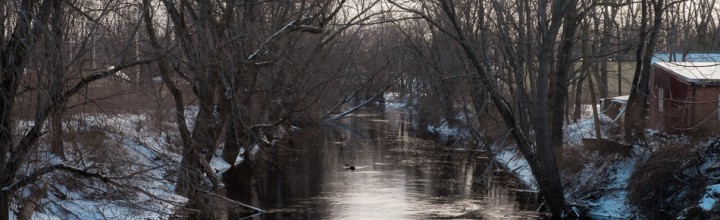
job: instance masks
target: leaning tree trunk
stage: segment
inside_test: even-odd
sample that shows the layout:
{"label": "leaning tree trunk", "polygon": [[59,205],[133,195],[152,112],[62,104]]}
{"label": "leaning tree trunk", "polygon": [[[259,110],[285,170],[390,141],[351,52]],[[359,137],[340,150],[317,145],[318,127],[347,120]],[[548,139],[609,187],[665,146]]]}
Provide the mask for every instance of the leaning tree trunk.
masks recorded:
{"label": "leaning tree trunk", "polygon": [[[21,160],[30,149],[18,149],[15,145],[15,141],[13,137],[13,110],[17,96],[19,87],[31,48],[41,32],[39,27],[46,27],[51,10],[51,6],[56,6],[60,2],[44,1],[38,6],[39,1],[19,1],[17,6],[18,14],[10,14],[9,17],[16,16],[14,27],[12,30],[5,30],[4,34],[8,37],[7,41],[0,45],[0,186],[6,186],[13,183],[15,175],[24,161]],[[0,188],[0,220],[9,220],[10,202],[10,198],[14,192]]]}
{"label": "leaning tree trunk", "polygon": [[647,27],[647,0],[641,0],[641,24],[639,34],[639,41],[635,56],[636,60],[636,64],[635,68],[629,96],[626,106],[624,126],[625,140],[631,142],[638,132],[634,131],[637,129],[636,123],[637,119],[634,117],[637,108],[639,84],[641,76],[642,66],[643,52],[645,48],[645,40],[647,36],[647,31],[645,30]]}
{"label": "leaning tree trunk", "polygon": [[[551,16],[549,26],[540,25],[543,33],[538,61],[539,68],[536,86],[537,91],[536,96],[537,103],[534,109],[534,126],[536,134],[536,151],[542,167],[547,189],[544,195],[547,199],[548,205],[554,218],[559,218],[562,214],[565,207],[565,202],[562,185],[556,159],[555,150],[562,146],[564,111],[567,94],[567,82],[572,60],[570,52],[574,44],[574,37],[579,17],[576,7],[578,0],[570,0],[566,1],[555,1],[552,5],[553,16]],[[563,28],[562,40],[560,50],[557,55],[557,61],[554,75],[550,75],[554,59],[553,54],[555,39],[560,30],[561,24]],[[541,13],[541,18],[546,19],[544,13]],[[552,93],[550,93],[548,86],[552,87]],[[547,6],[541,6],[541,11]]]}
{"label": "leaning tree trunk", "polygon": [[636,131],[641,132],[636,135],[640,135],[645,128],[647,123],[648,105],[648,95],[650,92],[649,86],[651,70],[651,63],[657,43],[662,22],[663,0],[658,0],[653,4],[654,18],[653,27],[651,31],[645,52],[642,65],[642,75],[638,87],[639,92],[638,96],[636,113],[635,117],[637,121],[636,124]]}
{"label": "leaning tree trunk", "polygon": [[551,114],[551,128],[552,146],[558,149],[563,145],[563,130],[566,102],[568,95],[568,83],[571,69],[573,66],[573,58],[571,55],[575,40],[575,35],[580,17],[575,6],[578,0],[571,0],[567,2],[568,3],[563,24],[563,30],[561,46],[558,56],[558,61],[555,75],[552,79],[551,86],[553,92],[550,104]]}
{"label": "leaning tree trunk", "polygon": [[[205,158],[201,156],[201,150],[207,150],[207,146],[216,143],[216,137],[214,140],[213,129],[214,121],[212,104],[208,101],[208,97],[213,96],[212,81],[209,86],[207,81],[197,87],[198,92],[198,96],[203,96],[199,100],[200,111],[197,116],[195,126],[192,133],[190,131],[185,121],[183,95],[170,75],[170,65],[163,55],[161,46],[150,16],[150,0],[143,0],[144,10],[143,16],[149,41],[154,53],[158,58],[158,68],[163,81],[174,97],[176,123],[182,140],[183,151],[178,178],[177,188],[180,194],[188,197],[190,206],[201,210],[197,217],[206,216],[212,216],[213,213],[208,203],[207,190],[202,184],[205,178],[209,178],[214,186],[220,186],[221,182],[209,166]],[[163,1],[173,16],[177,16],[177,11],[171,10],[175,7],[168,1]],[[187,33],[181,30],[177,32],[185,38]],[[184,41],[187,46],[188,41]]]}
{"label": "leaning tree trunk", "polygon": [[659,33],[662,22],[663,0],[658,0],[652,4],[654,13],[653,24],[650,34],[647,41],[647,45],[644,44],[647,15],[649,10],[647,0],[642,0],[642,10],[641,41],[638,49],[636,55],[637,62],[636,63],[635,75],[633,79],[632,89],[628,100],[625,120],[625,139],[629,141],[642,137],[646,122],[648,99],[651,63],[657,41],[659,37]]}
{"label": "leaning tree trunk", "polygon": [[[549,135],[549,125],[545,131],[545,135],[538,138],[539,144],[536,148],[540,154],[536,156],[529,141],[523,132],[518,126],[515,115],[509,104],[503,97],[496,85],[491,79],[491,76],[486,72],[474,47],[470,43],[462,29],[458,23],[458,19],[455,13],[455,8],[447,1],[441,1],[441,7],[445,14],[449,19],[456,35],[456,40],[460,45],[474,68],[476,73],[480,79],[502,117],[504,122],[511,130],[513,136],[517,143],[519,149],[522,153],[529,164],[531,172],[536,178],[541,192],[547,199],[547,201],[554,218],[560,218],[562,211],[565,207],[564,197],[557,170],[557,166],[548,161],[554,162],[554,152]],[[545,96],[543,105],[546,111],[539,113],[549,116],[548,112],[547,93],[547,82],[545,85]],[[546,122],[549,122],[549,117],[544,117]]]}

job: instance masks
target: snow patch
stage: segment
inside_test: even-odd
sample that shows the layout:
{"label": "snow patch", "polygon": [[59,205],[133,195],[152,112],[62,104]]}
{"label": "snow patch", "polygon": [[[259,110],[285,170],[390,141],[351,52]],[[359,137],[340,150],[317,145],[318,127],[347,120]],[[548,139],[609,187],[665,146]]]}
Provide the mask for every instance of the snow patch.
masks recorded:
{"label": "snow patch", "polygon": [[[581,144],[581,140],[584,138],[596,138],[594,130],[595,122],[592,117],[588,117],[577,121],[566,126],[564,131],[565,133],[565,140],[569,143],[578,145]],[[614,123],[613,119],[608,116],[604,114],[599,114],[598,118],[601,123],[601,132],[605,130],[609,126],[613,125]],[[603,134],[603,138],[607,138],[607,136]]]}
{"label": "snow patch", "polygon": [[629,212],[630,208],[627,202],[627,190],[621,190],[614,192],[610,193],[603,196],[596,202],[594,207],[588,212],[588,216],[595,218],[607,218],[626,219],[630,219],[631,213]]}
{"label": "snow patch", "polygon": [[706,191],[704,195],[700,200],[699,205],[699,207],[706,211],[710,211],[715,205],[720,196],[720,184],[714,184],[716,185],[711,185],[706,187]]}
{"label": "snow patch", "polygon": [[628,219],[632,217],[631,208],[628,203],[627,198],[627,188],[630,176],[634,170],[637,159],[631,158],[616,164],[615,165],[615,172],[612,172],[610,178],[615,180],[607,186],[609,193],[602,196],[593,204],[593,207],[589,210],[588,215],[592,217],[617,218],[620,219]]}
{"label": "snow patch", "polygon": [[395,92],[387,92],[383,95],[384,101],[385,99],[384,106],[387,108],[403,108],[407,106],[407,102],[403,100],[399,93]]}
{"label": "snow patch", "polygon": [[512,173],[517,176],[524,186],[532,190],[538,190],[537,182],[533,175],[527,162],[523,156],[518,151],[513,148],[508,150],[502,150],[495,153],[495,160],[500,164],[508,169]]}
{"label": "snow patch", "polygon": [[[186,203],[187,199],[177,194],[174,181],[171,174],[175,172],[181,158],[180,151],[167,142],[175,133],[148,126],[152,119],[147,114],[82,114],[73,116],[65,125],[68,130],[78,133],[89,132],[99,132],[103,134],[104,143],[114,145],[107,150],[115,156],[105,161],[97,161],[86,156],[78,156],[74,153],[68,153],[64,160],[41,147],[33,160],[42,162],[26,164],[23,168],[27,173],[40,167],[61,163],[91,172],[106,173],[111,178],[117,176],[124,178],[114,179],[115,184],[100,183],[93,179],[75,179],[72,188],[52,182],[54,176],[62,178],[63,172],[48,174],[46,179],[56,190],[38,202],[41,206],[33,215],[32,219],[165,219],[174,213],[176,208]],[[30,188],[24,188],[22,196],[29,196]],[[114,194],[123,193],[123,199],[118,200]],[[117,166],[118,163],[131,164],[127,166]],[[106,172],[109,167],[114,167],[112,172]],[[30,125],[29,121],[23,124]],[[103,195],[114,195],[108,197]]]}
{"label": "snow patch", "polygon": [[225,160],[220,157],[213,157],[210,163],[210,166],[218,173],[222,173],[227,170],[231,168],[231,165],[225,161]]}

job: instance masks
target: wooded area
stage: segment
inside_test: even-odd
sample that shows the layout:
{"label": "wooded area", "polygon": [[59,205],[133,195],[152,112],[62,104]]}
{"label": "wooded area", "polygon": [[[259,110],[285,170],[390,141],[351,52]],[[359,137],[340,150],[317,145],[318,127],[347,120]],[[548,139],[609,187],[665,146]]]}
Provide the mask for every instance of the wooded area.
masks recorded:
{"label": "wooded area", "polygon": [[[646,122],[651,61],[655,52],[679,54],[720,51],[720,5],[714,0],[607,0],[589,1],[567,0],[548,1],[450,0],[419,1],[403,0],[302,0],[298,1],[152,0],[7,0],[0,5],[0,220],[9,219],[11,211],[20,219],[31,219],[38,200],[58,198],[58,185],[68,188],[99,182],[124,196],[143,194],[152,198],[161,197],[132,184],[136,179],[160,167],[171,171],[163,179],[177,187],[175,191],[187,200],[179,214],[200,218],[213,218],[215,208],[210,204],[222,195],[224,184],[210,164],[216,151],[222,149],[222,159],[232,166],[239,158],[248,163],[250,150],[255,147],[271,153],[296,129],[336,121],[363,107],[382,106],[385,92],[395,92],[420,113],[427,124],[445,121],[452,127],[468,129],[477,142],[489,144],[509,133],[531,168],[551,215],[558,218],[569,211],[556,157],[564,144],[564,125],[579,119],[582,105],[615,95],[612,90],[631,94],[626,114],[624,141],[631,144],[642,140]],[[117,117],[133,114],[149,119],[133,126],[158,136],[164,151],[160,166],[147,168],[134,163],[104,139],[111,137],[133,141],[122,132],[106,130],[88,118]],[[634,67],[632,82],[626,82],[631,90],[615,89],[620,71]],[[80,182],[67,182],[68,176]],[[118,195],[109,193],[103,200]]]}

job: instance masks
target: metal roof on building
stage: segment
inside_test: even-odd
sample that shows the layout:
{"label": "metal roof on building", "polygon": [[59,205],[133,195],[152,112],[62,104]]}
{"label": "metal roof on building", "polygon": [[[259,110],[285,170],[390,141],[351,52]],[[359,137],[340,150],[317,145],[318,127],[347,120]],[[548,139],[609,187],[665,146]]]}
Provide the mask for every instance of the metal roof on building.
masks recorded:
{"label": "metal roof on building", "polygon": [[684,55],[682,54],[662,53],[658,53],[654,54],[651,63],[662,62],[720,62],[720,53],[714,52],[707,52],[705,53],[689,53]]}
{"label": "metal roof on building", "polygon": [[718,84],[720,81],[720,62],[657,62],[653,64],[667,70],[672,73],[681,77],[686,81],[699,84]]}

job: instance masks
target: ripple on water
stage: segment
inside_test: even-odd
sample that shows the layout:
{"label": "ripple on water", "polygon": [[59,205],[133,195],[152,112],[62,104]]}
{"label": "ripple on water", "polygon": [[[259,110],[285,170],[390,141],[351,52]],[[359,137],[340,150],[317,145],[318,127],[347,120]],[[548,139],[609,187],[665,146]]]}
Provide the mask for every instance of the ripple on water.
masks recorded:
{"label": "ripple on water", "polygon": [[[282,167],[293,167],[278,173],[263,172],[247,178],[247,173],[237,173],[239,180],[252,179],[252,184],[238,191],[239,200],[260,206],[268,212],[261,217],[267,219],[426,219],[430,218],[503,219],[536,219],[540,216],[534,211],[537,207],[536,193],[516,189],[520,185],[506,172],[493,172],[485,166],[489,165],[487,156],[483,151],[449,148],[418,137],[407,128],[407,123],[398,123],[400,110],[382,112],[382,118],[377,114],[360,114],[356,117],[343,119],[344,128],[320,130],[316,134],[297,140],[291,148],[294,160],[278,160]],[[346,163],[352,163],[357,168],[354,172],[343,168]],[[248,195],[252,195],[250,200],[241,200]]]}

